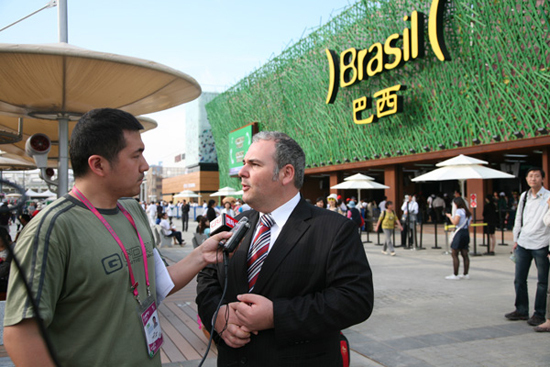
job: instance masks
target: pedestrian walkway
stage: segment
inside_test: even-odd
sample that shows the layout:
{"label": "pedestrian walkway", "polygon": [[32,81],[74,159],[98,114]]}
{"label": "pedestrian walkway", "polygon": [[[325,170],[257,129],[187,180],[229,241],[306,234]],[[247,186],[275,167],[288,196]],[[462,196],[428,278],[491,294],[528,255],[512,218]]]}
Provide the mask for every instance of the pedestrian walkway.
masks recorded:
{"label": "pedestrian walkway", "polygon": [[[381,247],[376,245],[376,235],[370,234],[370,243],[366,242],[367,236],[363,234],[364,247],[373,271],[375,294],[374,310],[369,320],[343,331],[350,341],[352,367],[366,367],[435,366],[440,367],[463,366],[473,367],[498,366],[527,366],[550,366],[550,333],[537,333],[524,321],[511,322],[504,318],[504,314],[514,309],[514,263],[509,259],[512,242],[511,231],[504,232],[504,242],[510,246],[496,246],[496,256],[471,256],[470,280],[451,281],[444,278],[452,272],[452,261],[446,250],[444,234],[438,236],[438,249],[434,249],[434,236],[427,225],[423,239],[423,250],[407,250],[397,246],[395,257],[382,254]],[[166,299],[160,307],[165,343],[161,351],[162,367],[196,367],[205,351],[207,340],[198,324],[195,300],[197,283],[193,282],[178,293]],[[187,245],[164,248],[160,250],[170,263],[178,261],[192,251],[191,239],[197,223],[191,221],[188,232],[182,232]],[[528,279],[530,300],[533,305],[536,285],[536,270],[533,265]],[[213,345],[204,366],[209,367],[216,366],[216,351]],[[13,366],[6,357],[0,359],[0,367]],[[486,247],[479,246],[482,241],[479,233],[477,253],[486,252]],[[181,228],[181,221],[175,220],[176,227]],[[496,244],[501,243],[499,231]],[[401,240],[397,234],[397,244]]]}
{"label": "pedestrian walkway", "polygon": [[[512,245],[512,232],[504,231],[504,241],[501,241],[501,233],[497,232],[497,244],[507,242],[508,246],[496,246],[496,256],[471,256],[470,280],[451,281],[444,278],[452,272],[452,260],[446,249],[444,234],[439,226],[438,249],[433,249],[435,240],[433,226],[427,225],[424,229],[423,250],[407,250],[397,246],[395,257],[382,254],[375,234],[369,234],[370,243],[366,243],[367,235],[362,235],[366,252],[373,271],[375,292],[375,304],[372,316],[367,321],[343,331],[350,341],[351,353],[351,367],[398,366],[550,366],[550,333],[537,333],[524,321],[511,322],[504,318],[504,314],[514,309],[514,264],[509,258]],[[191,249],[174,247],[163,250],[163,254],[176,259]],[[529,278],[529,295],[533,303],[536,284],[536,272],[533,265]],[[163,366],[198,366],[198,360],[179,361],[175,362],[163,360]],[[486,247],[481,246],[482,240],[481,231],[478,231],[477,254],[486,253]],[[192,293],[195,288],[191,285],[181,291]],[[205,365],[215,366],[214,359],[209,359]],[[401,240],[397,233],[397,244]],[[211,351],[209,357],[216,356]],[[191,238],[189,232],[185,238]]]}

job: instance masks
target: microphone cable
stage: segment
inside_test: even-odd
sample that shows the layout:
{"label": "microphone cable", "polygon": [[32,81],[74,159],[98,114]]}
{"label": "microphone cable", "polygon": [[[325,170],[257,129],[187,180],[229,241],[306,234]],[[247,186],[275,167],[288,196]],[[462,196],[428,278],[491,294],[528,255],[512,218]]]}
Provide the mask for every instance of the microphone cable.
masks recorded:
{"label": "microphone cable", "polygon": [[[215,322],[217,318],[219,311],[223,303],[228,286],[228,274],[229,254],[227,251],[223,251],[223,261],[225,278],[224,282],[224,286],[222,294],[211,322],[211,329],[210,336],[206,351],[203,357],[198,366],[198,367],[202,367],[202,366],[205,361],[211,347],[212,340],[215,330]],[[226,318],[226,325],[224,328],[224,332],[227,325],[228,315]],[[226,311],[228,314],[229,310],[227,305]]]}
{"label": "microphone cable", "polygon": [[[61,367],[61,365],[48,334],[42,318],[41,318],[38,306],[34,297],[33,296],[32,291],[28,283],[20,263],[16,257],[12,246],[6,244],[9,253],[15,265],[19,272],[19,275],[25,287],[27,295],[29,299],[35,316],[33,317],[38,325],[39,331],[52,360],[56,367]],[[0,178],[0,185],[6,185],[15,189],[21,196],[18,202],[14,207],[10,208],[6,206],[0,206],[0,213],[5,212],[10,212],[15,211],[17,218],[21,213],[24,205],[27,199],[24,189],[16,184]]]}

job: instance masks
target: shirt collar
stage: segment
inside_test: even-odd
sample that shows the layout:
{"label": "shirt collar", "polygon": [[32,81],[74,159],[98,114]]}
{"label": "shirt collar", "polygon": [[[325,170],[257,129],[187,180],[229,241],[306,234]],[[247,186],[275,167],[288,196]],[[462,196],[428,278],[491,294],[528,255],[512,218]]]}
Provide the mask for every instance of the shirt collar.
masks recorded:
{"label": "shirt collar", "polygon": [[548,190],[545,189],[543,185],[540,190],[537,192],[536,197],[533,197],[532,193],[532,189],[529,189],[528,193],[528,197],[532,199],[539,198],[543,196]]}
{"label": "shirt collar", "polygon": [[[279,228],[283,227],[295,208],[298,204],[300,200],[300,193],[298,192],[294,197],[270,213],[275,223]],[[260,213],[261,216],[266,213]]]}

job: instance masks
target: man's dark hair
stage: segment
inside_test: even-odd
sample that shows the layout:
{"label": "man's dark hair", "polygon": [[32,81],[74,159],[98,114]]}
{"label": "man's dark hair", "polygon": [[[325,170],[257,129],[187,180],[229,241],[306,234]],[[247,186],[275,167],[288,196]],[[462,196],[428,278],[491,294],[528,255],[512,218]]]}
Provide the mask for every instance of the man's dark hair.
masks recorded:
{"label": "man's dark hair", "polygon": [[75,178],[81,177],[87,174],[89,168],[88,163],[89,156],[98,155],[104,158],[110,163],[115,162],[119,152],[125,148],[126,144],[123,131],[138,131],[143,129],[141,123],[131,114],[121,110],[106,108],[92,110],[83,115],[75,126],[71,135],[69,152],[73,171]]}
{"label": "man's dark hair", "polygon": [[23,220],[27,223],[31,220],[31,216],[28,214],[21,214],[19,217],[20,221],[21,219]]}
{"label": "man's dark hair", "polygon": [[543,168],[537,167],[532,167],[528,169],[526,173],[526,177],[531,171],[538,171],[540,172],[543,179],[545,178],[545,172],[541,169]]}

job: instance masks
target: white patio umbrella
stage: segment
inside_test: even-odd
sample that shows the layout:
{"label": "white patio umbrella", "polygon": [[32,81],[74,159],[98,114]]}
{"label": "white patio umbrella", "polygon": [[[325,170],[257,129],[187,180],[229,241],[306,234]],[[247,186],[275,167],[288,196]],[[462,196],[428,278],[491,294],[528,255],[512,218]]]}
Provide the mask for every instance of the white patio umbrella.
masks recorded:
{"label": "white patio umbrella", "polygon": [[[68,151],[69,121],[76,120],[84,113],[94,108],[103,107],[117,108],[138,115],[161,111],[195,99],[201,94],[201,89],[196,80],[186,74],[163,65],[145,60],[124,56],[87,50],[67,44],[63,38],[60,43],[40,45],[10,44],[0,44],[0,79],[2,83],[0,90],[0,114],[16,117],[30,117],[53,121],[58,127],[58,135],[51,137],[59,142],[58,167],[59,195],[66,194],[68,187]],[[8,139],[3,143],[11,143],[17,141]]]}
{"label": "white patio umbrella", "polygon": [[461,191],[464,196],[464,182],[468,179],[496,179],[513,178],[516,176],[481,165],[489,162],[466,156],[462,154],[458,156],[436,164],[436,166],[441,167],[425,174],[416,177],[411,180],[415,182],[429,181],[459,180]]}
{"label": "white patio umbrella", "polygon": [[174,198],[197,198],[202,196],[200,195],[195,192],[191,190],[184,190],[179,193],[175,195],[174,194]]}
{"label": "white patio umbrella", "polygon": [[344,181],[366,181],[364,180],[370,181],[374,181],[374,178],[371,177],[360,173],[357,173],[357,174],[350,176],[344,179]]}
{"label": "white patio umbrella", "polygon": [[[48,192],[45,191],[40,193],[36,192],[32,195],[30,195],[26,193],[27,197],[42,198],[47,198],[52,196],[52,193],[48,191]],[[53,195],[55,195],[54,193]]]}
{"label": "white patio umbrella", "polygon": [[35,196],[39,194],[35,191],[31,189],[28,189],[25,193],[25,194],[28,198],[35,197],[37,197]]}
{"label": "white patio umbrella", "polygon": [[375,182],[372,177],[361,174],[358,174],[345,178],[343,182],[333,186],[331,186],[331,189],[358,189],[358,200],[361,201],[361,189],[387,189],[390,187],[385,185]]}
{"label": "white patio umbrella", "polygon": [[225,187],[218,190],[218,191],[212,194],[209,195],[211,196],[217,197],[226,196],[233,196],[238,191],[233,188],[229,187]]}
{"label": "white patio umbrella", "polygon": [[49,198],[52,197],[56,197],[57,194],[53,192],[48,189],[48,190],[45,191],[40,194],[44,195],[44,196]]}

